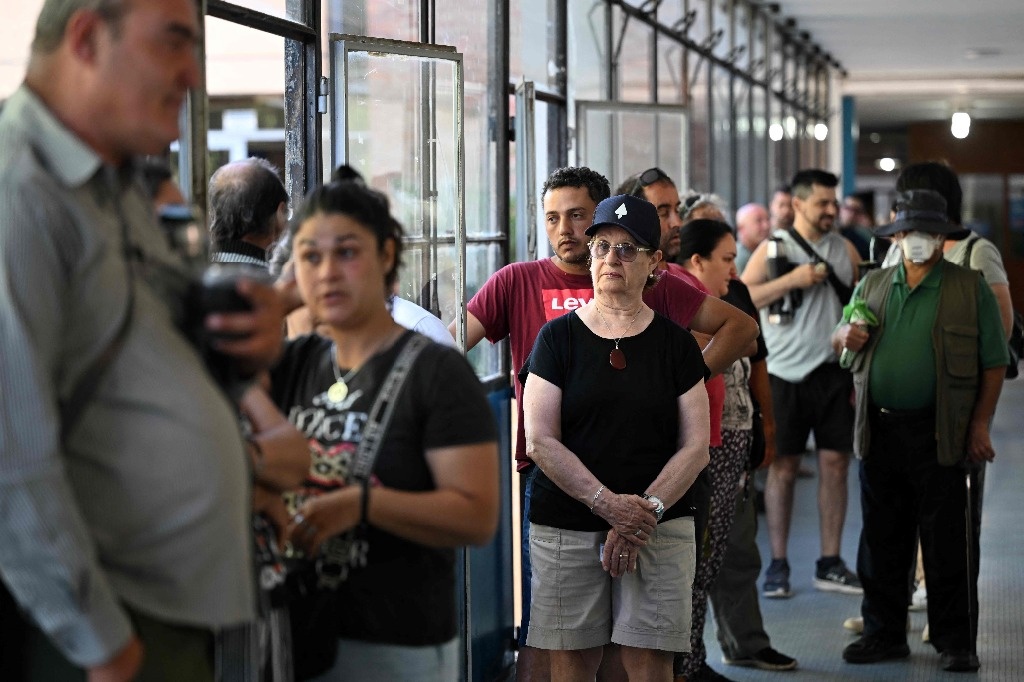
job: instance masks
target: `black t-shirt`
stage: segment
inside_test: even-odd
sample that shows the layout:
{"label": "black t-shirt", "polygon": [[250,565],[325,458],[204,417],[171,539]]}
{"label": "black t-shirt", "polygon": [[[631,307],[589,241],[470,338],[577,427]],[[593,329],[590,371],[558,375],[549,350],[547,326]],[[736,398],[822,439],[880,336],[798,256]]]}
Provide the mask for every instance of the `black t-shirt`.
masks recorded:
{"label": "black t-shirt", "polygon": [[[731,278],[727,294],[721,297],[723,301],[727,302],[751,316],[760,325],[759,313],[750,296],[748,287],[740,280]],[[763,334],[759,331],[756,341],[757,345],[757,352],[749,358],[752,361],[764,360],[768,353]]]}
{"label": "black t-shirt", "polygon": [[[607,487],[618,494],[643,494],[678,449],[679,419],[678,398],[703,379],[707,370],[697,344],[689,332],[656,312],[650,325],[641,334],[621,339],[619,346],[626,358],[626,369],[618,370],[609,365],[609,354],[615,342],[596,336],[573,312],[547,323],[539,333],[530,357],[530,372],[562,388],[561,419],[562,443]],[[600,531],[610,528],[604,519],[591,513],[585,505],[564,492],[541,471],[537,475],[531,495],[530,522],[571,530]],[[663,521],[693,514],[694,502],[689,493],[664,513]]]}
{"label": "black t-shirt", "polygon": [[[353,569],[339,587],[338,616],[341,637],[412,646],[439,644],[456,636],[454,550],[426,547],[371,527],[367,537],[369,548],[366,567]],[[457,350],[432,342],[421,352],[403,387],[373,468],[372,484],[403,490],[424,491],[436,488],[424,455],[428,449],[492,441],[496,439],[495,419],[472,368]],[[306,483],[290,502],[294,507],[310,496],[344,487],[379,384],[384,380],[402,347],[414,333],[409,331],[387,350],[372,357],[347,382],[351,392],[343,402],[333,404],[326,392],[335,381],[332,341],[313,334],[288,342],[281,361],[271,374],[273,400],[293,424],[308,437],[313,459]]]}

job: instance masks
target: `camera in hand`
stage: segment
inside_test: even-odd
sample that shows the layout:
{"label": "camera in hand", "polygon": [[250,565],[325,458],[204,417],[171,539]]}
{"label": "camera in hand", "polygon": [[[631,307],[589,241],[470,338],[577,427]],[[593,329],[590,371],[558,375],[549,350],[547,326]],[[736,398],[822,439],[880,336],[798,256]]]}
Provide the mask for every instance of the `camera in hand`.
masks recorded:
{"label": "camera in hand", "polygon": [[[769,305],[768,322],[775,325],[790,323],[796,310],[802,304],[802,291],[798,289],[793,289],[778,300]],[[782,276],[794,269],[795,265],[789,261],[780,238],[770,238],[767,245],[766,260],[767,277],[771,280]]]}
{"label": "camera in hand", "polygon": [[210,314],[243,312],[252,310],[252,303],[237,291],[238,282],[243,279],[266,282],[270,279],[265,269],[245,264],[214,264],[208,266],[194,283],[190,297],[191,323],[191,337],[196,344],[207,365],[207,369],[220,386],[231,395],[244,385],[244,378],[240,374],[233,358],[214,347],[213,342],[217,340],[236,340],[245,337],[241,334],[209,331],[205,325],[205,318]]}

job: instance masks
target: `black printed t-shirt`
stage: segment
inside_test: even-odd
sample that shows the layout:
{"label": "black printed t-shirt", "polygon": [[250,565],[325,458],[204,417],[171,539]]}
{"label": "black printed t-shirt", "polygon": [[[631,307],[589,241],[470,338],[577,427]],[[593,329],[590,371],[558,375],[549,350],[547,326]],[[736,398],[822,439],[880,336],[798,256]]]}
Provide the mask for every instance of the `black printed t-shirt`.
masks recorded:
{"label": "black printed t-shirt", "polygon": [[[456,635],[454,549],[425,547],[370,526],[367,566],[353,569],[340,587],[337,611],[340,637],[418,647],[446,642]],[[457,350],[432,342],[420,354],[405,382],[372,472],[372,484],[409,491],[426,491],[436,488],[424,455],[427,449],[495,441],[495,420],[482,388],[470,365]],[[332,341],[313,334],[287,343],[281,361],[271,374],[273,399],[292,424],[307,436],[312,455],[311,469],[303,488],[289,500],[292,511],[306,498],[344,487],[378,386],[387,375],[401,348],[415,332],[409,331],[390,348],[372,357],[347,382],[351,392],[342,403],[331,403],[326,393],[335,380]]]}
{"label": "black printed t-shirt", "polygon": [[[530,357],[530,372],[562,388],[561,419],[562,443],[608,488],[618,494],[643,494],[678,449],[679,419],[678,398],[705,378],[707,370],[697,343],[689,332],[656,312],[650,325],[641,334],[621,339],[619,346],[626,358],[626,368],[620,371],[610,366],[608,357],[615,341],[596,336],[574,312],[545,324],[539,334]],[[541,471],[537,475],[531,495],[530,522],[569,530],[600,531],[610,528],[604,519],[591,513],[586,505],[566,494]],[[666,510],[663,521],[694,514],[695,500],[693,487],[681,500]]]}

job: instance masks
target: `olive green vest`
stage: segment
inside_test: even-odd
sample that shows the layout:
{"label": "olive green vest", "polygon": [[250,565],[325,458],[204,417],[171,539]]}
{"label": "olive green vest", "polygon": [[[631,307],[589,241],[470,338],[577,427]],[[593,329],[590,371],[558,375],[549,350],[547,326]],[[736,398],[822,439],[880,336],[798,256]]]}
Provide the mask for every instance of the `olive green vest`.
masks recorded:
{"label": "olive green vest", "polygon": [[[937,456],[939,464],[946,466],[956,465],[964,460],[968,427],[976,400],[982,370],[979,361],[979,336],[977,298],[980,274],[949,262],[939,261],[943,268],[938,308],[932,334],[936,365],[936,421]],[[851,366],[856,392],[856,412],[854,432],[854,451],[859,459],[869,454],[870,439],[868,391],[871,363],[877,341],[885,331],[885,314],[893,283],[893,268],[869,272],[863,283],[860,295],[879,319],[879,326],[872,331],[869,342],[855,358]]]}

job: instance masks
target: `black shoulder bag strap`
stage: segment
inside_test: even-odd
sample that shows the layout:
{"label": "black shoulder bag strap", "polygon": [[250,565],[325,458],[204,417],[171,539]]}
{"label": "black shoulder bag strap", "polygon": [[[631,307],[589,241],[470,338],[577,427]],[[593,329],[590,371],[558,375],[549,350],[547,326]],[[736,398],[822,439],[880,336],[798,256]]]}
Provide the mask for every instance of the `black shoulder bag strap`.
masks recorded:
{"label": "black shoulder bag strap", "polygon": [[[365,486],[368,482],[383,439],[393,415],[398,396],[420,352],[432,342],[421,334],[413,334],[399,353],[389,373],[381,385],[369,414],[368,419],[355,455],[350,476]],[[365,512],[361,521],[365,522]],[[365,503],[365,493],[363,497]]]}
{"label": "black shoulder bag strap", "polygon": [[371,409],[351,467],[349,479],[361,486],[360,519],[357,526],[344,534],[334,546],[322,549],[322,553],[315,561],[317,584],[320,589],[334,590],[348,578],[349,571],[355,567],[365,567],[369,550],[367,514],[369,485],[373,467],[394,412],[400,392],[417,357],[433,341],[419,334],[413,334],[399,353],[387,376],[381,384]]}
{"label": "black shoulder bag strap", "polygon": [[850,300],[853,292],[852,288],[844,284],[839,280],[832,267],[828,262],[821,258],[798,232],[795,228],[791,227],[786,230],[793,239],[808,255],[814,263],[824,263],[828,269],[828,280],[840,300],[840,305],[846,305]]}
{"label": "black shoulder bag strap", "polygon": [[76,425],[97,387],[100,379],[111,364],[123,345],[133,317],[135,294],[135,287],[132,262],[130,231],[119,201],[116,196],[111,199],[115,206],[122,234],[122,255],[127,277],[127,303],[116,332],[101,352],[78,380],[67,399],[59,402],[61,440],[64,441]]}

